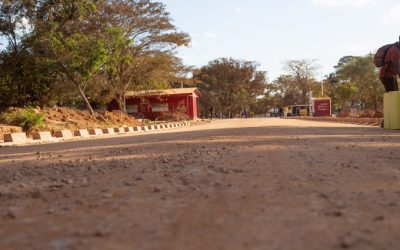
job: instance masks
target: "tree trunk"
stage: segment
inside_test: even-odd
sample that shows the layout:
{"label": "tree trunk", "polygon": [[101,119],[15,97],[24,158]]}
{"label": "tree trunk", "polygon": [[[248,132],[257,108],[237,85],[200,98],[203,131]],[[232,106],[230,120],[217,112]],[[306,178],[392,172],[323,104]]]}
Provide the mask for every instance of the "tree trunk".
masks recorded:
{"label": "tree trunk", "polygon": [[122,112],[127,113],[126,106],[126,102],[125,95],[120,93],[118,93],[117,96],[117,100],[119,108]]}
{"label": "tree trunk", "polygon": [[[86,107],[88,110],[90,115],[94,115],[94,113],[93,109],[90,104],[85,94],[80,85],[68,72],[68,71],[63,64],[59,61],[58,60],[58,64],[59,64],[66,75],[71,81],[78,89],[79,93],[81,97],[85,103]],[[57,55],[56,52],[55,55]]]}
{"label": "tree trunk", "polygon": [[90,104],[88,100],[81,87],[78,84],[77,88],[78,86],[79,93],[81,97],[85,103],[86,107],[88,110],[90,114],[90,115],[94,115],[94,113],[93,109]]}

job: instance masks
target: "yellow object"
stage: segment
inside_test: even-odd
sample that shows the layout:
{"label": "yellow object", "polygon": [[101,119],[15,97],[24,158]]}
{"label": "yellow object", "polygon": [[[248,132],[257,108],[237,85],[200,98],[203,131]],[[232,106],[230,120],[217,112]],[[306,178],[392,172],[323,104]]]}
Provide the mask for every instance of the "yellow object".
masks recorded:
{"label": "yellow object", "polygon": [[300,114],[299,112],[300,116],[307,116],[308,114],[307,109],[300,109]]}
{"label": "yellow object", "polygon": [[387,129],[400,129],[400,91],[395,91],[393,92],[389,92],[384,94],[384,128]]}

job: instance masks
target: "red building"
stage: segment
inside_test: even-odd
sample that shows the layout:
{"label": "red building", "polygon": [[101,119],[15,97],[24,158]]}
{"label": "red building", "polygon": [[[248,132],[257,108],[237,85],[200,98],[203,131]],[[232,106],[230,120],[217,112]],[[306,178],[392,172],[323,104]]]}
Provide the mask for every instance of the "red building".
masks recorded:
{"label": "red building", "polygon": [[126,95],[126,101],[127,113],[137,116],[137,115],[148,119],[154,120],[165,115],[167,113],[182,112],[192,119],[196,119],[198,116],[199,97],[201,94],[197,88],[180,88],[176,89],[156,90],[134,92],[128,92]]}

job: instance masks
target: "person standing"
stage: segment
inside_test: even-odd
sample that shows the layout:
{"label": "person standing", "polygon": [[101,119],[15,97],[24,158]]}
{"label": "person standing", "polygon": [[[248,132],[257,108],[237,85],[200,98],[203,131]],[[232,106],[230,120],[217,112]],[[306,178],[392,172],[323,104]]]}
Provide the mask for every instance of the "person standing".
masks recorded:
{"label": "person standing", "polygon": [[398,74],[400,77],[400,43],[398,42],[392,46],[388,48],[384,61],[384,65],[381,67],[380,72],[380,80],[384,86],[386,91],[386,92],[397,91],[398,91],[398,87],[397,78]]}
{"label": "person standing", "polygon": [[270,117],[274,117],[274,109],[272,106],[269,111],[270,115]]}
{"label": "person standing", "polygon": [[283,110],[284,114],[284,118],[287,118],[288,116],[288,109],[289,111],[288,107],[285,107]]}

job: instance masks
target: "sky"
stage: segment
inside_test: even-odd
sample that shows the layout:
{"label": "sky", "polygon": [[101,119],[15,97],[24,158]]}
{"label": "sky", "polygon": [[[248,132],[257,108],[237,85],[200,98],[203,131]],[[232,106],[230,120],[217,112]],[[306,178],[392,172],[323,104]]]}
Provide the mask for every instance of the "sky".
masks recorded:
{"label": "sky", "polygon": [[179,49],[178,54],[186,65],[201,67],[218,58],[227,57],[258,62],[261,70],[267,71],[269,80],[272,81],[281,75],[285,74],[284,63],[289,60],[316,59],[316,63],[320,68],[316,78],[334,72],[334,67],[341,57],[349,55],[358,56],[363,56],[375,51],[383,45],[398,41],[400,33],[400,0],[394,0],[158,0],[164,3],[178,29],[189,34],[192,40],[190,47]]}

